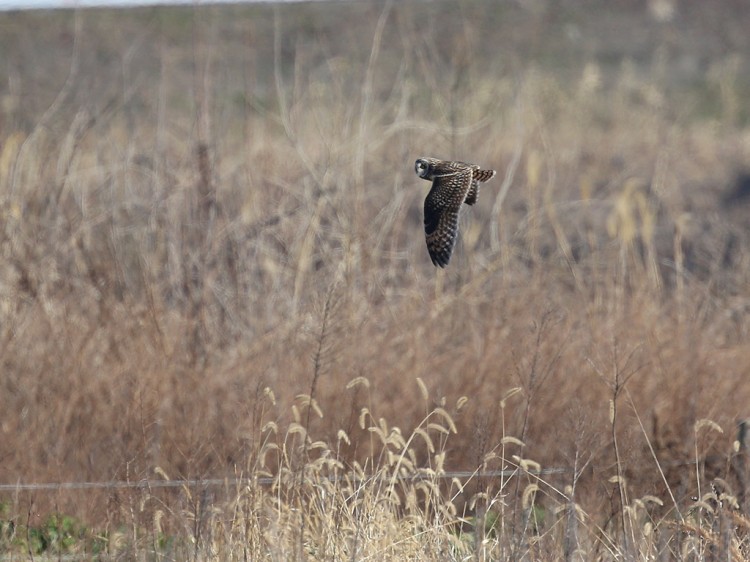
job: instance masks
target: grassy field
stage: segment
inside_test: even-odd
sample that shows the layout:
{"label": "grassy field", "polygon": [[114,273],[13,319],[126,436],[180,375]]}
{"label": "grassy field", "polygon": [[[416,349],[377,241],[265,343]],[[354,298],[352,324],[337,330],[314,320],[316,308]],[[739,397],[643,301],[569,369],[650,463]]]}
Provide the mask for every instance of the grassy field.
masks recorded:
{"label": "grassy field", "polygon": [[[8,559],[91,558],[106,560],[735,560],[750,558],[750,460],[742,422],[750,413],[750,10],[741,2],[501,2],[459,0],[100,10],[0,14],[0,446],[0,537],[0,550]],[[449,268],[435,270],[425,249],[421,206],[429,186],[413,173],[418,156],[457,158],[499,170],[462,219],[461,235]],[[25,483],[142,483],[141,487],[29,489]]]}

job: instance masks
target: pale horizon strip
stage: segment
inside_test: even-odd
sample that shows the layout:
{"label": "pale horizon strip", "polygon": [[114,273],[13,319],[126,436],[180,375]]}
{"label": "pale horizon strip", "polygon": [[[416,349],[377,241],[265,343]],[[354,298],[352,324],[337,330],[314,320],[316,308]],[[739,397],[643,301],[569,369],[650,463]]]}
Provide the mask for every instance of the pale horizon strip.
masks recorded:
{"label": "pale horizon strip", "polygon": [[0,13],[14,11],[59,10],[72,10],[94,8],[102,8],[123,9],[147,6],[176,7],[198,7],[212,5],[259,4],[284,3],[282,4],[318,2],[322,0],[0,0]]}

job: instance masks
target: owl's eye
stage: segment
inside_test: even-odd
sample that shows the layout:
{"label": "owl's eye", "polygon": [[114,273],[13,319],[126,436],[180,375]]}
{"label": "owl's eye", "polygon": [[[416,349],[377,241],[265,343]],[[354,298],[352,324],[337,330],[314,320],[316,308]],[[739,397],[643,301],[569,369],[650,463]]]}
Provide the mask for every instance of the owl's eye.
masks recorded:
{"label": "owl's eye", "polygon": [[418,160],[415,165],[415,169],[416,173],[420,176],[424,176],[426,172],[428,167],[426,163],[422,160]]}

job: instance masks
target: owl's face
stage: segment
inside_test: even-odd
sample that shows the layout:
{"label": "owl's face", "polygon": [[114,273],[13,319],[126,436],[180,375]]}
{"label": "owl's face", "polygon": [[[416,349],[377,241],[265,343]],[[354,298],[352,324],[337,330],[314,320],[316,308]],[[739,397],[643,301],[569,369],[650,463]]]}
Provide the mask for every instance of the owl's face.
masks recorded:
{"label": "owl's face", "polygon": [[431,174],[431,166],[430,162],[423,158],[421,158],[416,160],[415,165],[415,169],[416,173],[419,177],[424,179],[428,179]]}

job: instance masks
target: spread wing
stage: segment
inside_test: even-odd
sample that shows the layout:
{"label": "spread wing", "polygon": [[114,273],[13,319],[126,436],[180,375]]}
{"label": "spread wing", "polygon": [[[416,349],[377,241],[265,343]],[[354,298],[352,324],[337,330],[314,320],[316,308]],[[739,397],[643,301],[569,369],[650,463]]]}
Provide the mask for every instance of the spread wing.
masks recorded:
{"label": "spread wing", "polygon": [[485,182],[495,176],[495,170],[483,170],[476,167],[473,171],[471,186],[464,202],[469,205],[474,205],[477,201],[480,189],[479,182]]}
{"label": "spread wing", "polygon": [[432,187],[425,200],[424,209],[424,222],[428,252],[434,265],[444,267],[448,264],[455,244],[458,232],[458,216],[460,207],[466,199],[472,184],[472,168],[466,168],[455,173],[435,177]]}

